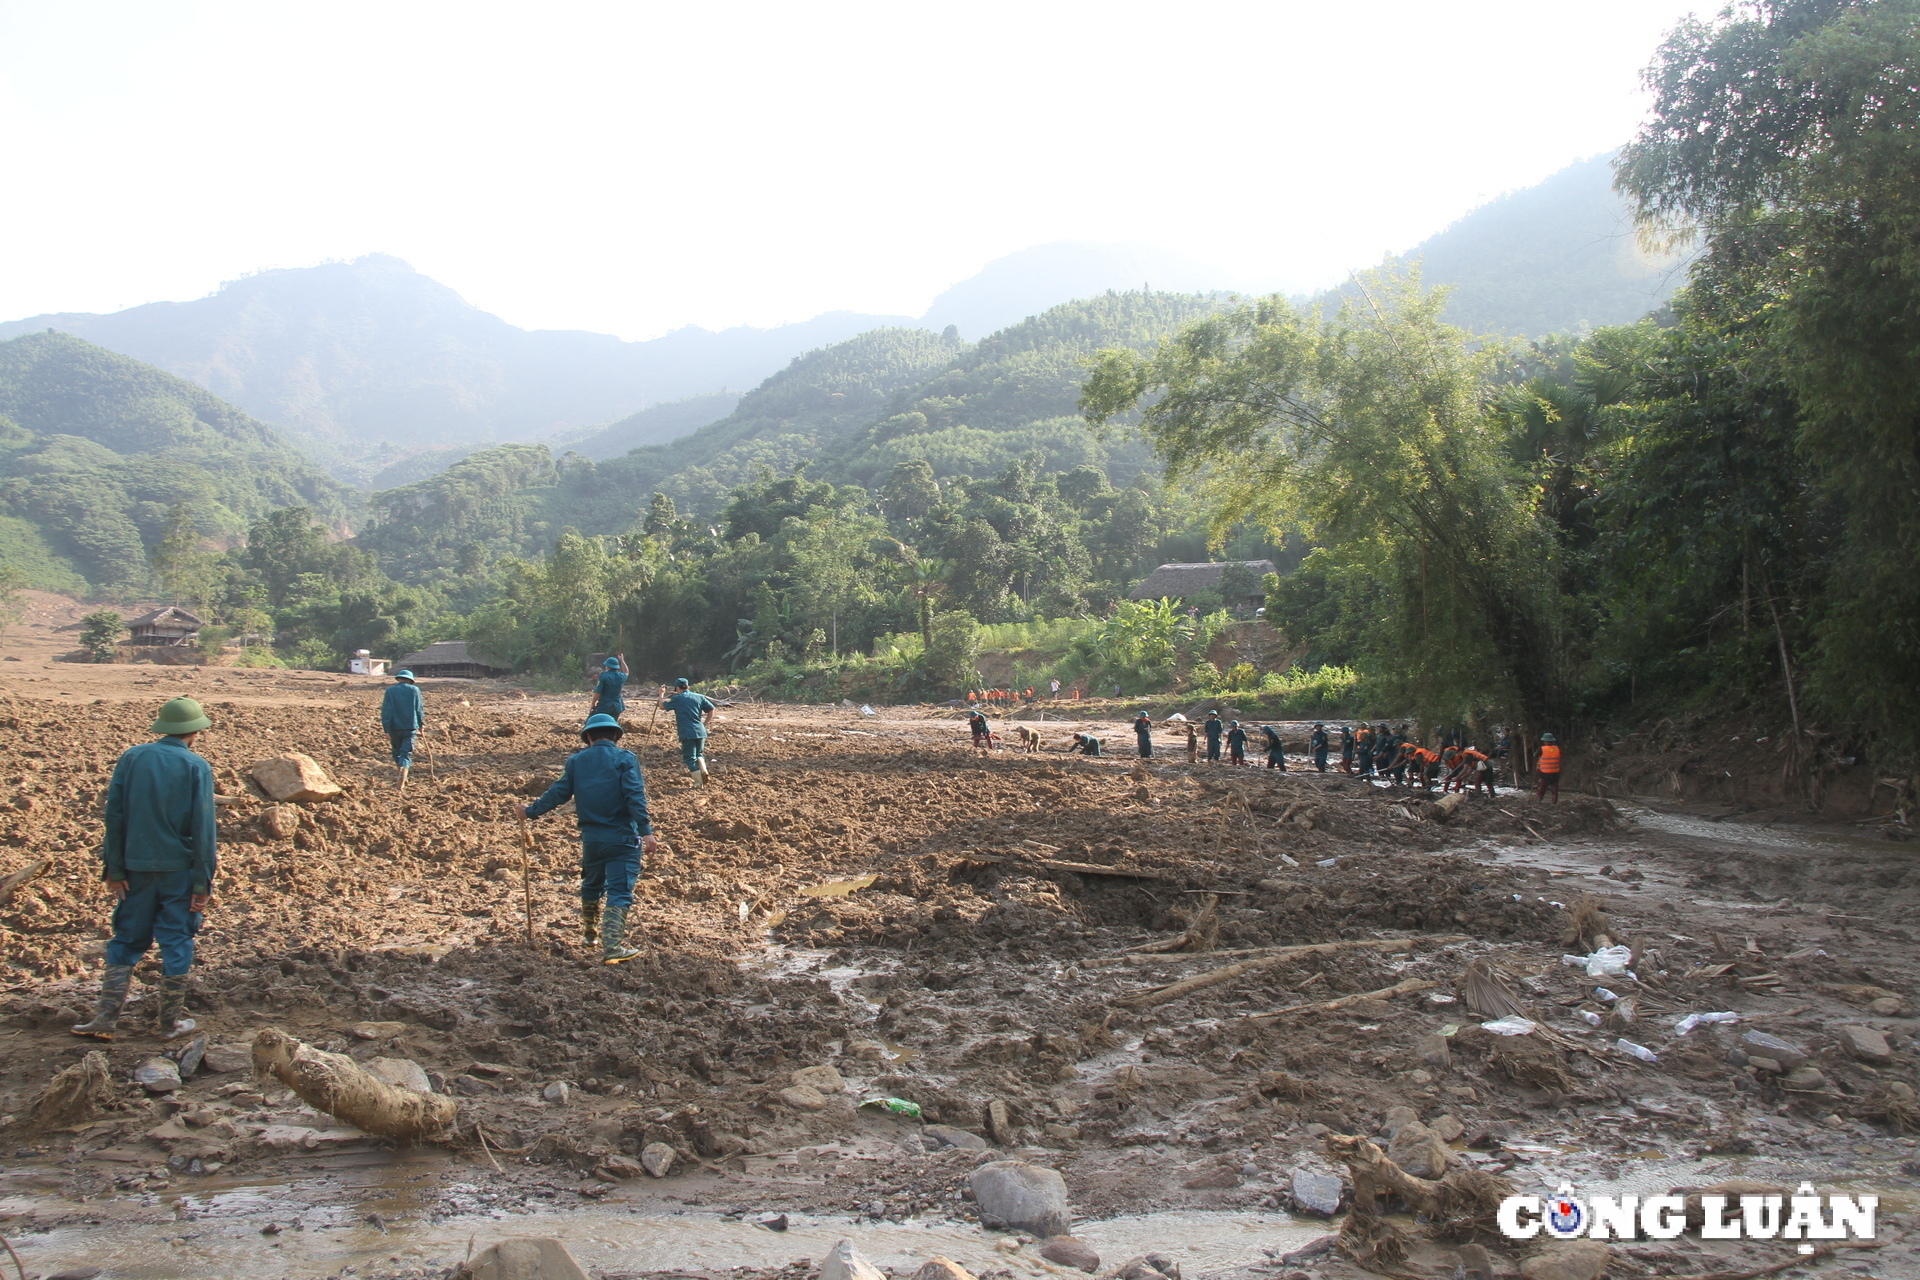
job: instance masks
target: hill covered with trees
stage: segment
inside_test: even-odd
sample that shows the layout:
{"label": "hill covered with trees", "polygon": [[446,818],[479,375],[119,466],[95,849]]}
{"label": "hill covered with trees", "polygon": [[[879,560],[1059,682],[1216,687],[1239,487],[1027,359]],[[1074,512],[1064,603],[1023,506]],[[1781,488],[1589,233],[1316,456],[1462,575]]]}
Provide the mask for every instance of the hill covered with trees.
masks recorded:
{"label": "hill covered with trees", "polygon": [[237,542],[251,523],[276,508],[304,507],[343,537],[358,511],[357,497],[326,475],[276,432],[191,382],[69,335],[43,332],[0,342],[0,556],[37,587],[74,592],[142,590],[149,582],[147,549],[161,539],[169,510],[185,506],[200,537],[218,544]]}

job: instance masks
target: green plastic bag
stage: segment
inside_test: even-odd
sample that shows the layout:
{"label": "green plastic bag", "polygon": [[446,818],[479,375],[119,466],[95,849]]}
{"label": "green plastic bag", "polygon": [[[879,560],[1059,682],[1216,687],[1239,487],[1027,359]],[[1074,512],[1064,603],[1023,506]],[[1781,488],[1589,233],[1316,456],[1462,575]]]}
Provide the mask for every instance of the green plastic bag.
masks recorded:
{"label": "green plastic bag", "polygon": [[920,1105],[911,1101],[895,1097],[875,1097],[863,1101],[858,1105],[863,1108],[870,1107],[881,1108],[892,1114],[918,1119],[922,1115]]}

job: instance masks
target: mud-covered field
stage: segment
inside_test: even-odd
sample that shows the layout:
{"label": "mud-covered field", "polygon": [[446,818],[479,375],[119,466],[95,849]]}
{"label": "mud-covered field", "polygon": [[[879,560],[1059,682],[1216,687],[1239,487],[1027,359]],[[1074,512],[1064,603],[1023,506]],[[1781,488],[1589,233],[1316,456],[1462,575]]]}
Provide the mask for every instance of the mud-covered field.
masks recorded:
{"label": "mud-covered field", "polygon": [[[1336,775],[1189,765],[1170,737],[1143,768],[1122,722],[1098,725],[1114,757],[1087,761],[1061,751],[1073,722],[1045,722],[1042,753],[972,753],[960,720],[933,708],[724,708],[713,739],[714,785],[690,787],[667,729],[629,710],[665,848],[642,873],[633,964],[606,969],[578,940],[569,808],[536,823],[528,884],[503,796],[535,796],[559,771],[587,702],[489,685],[426,681],[431,753],[398,792],[375,719],[380,682],[320,674],[68,665],[9,640],[0,777],[0,876],[44,856],[53,866],[0,907],[0,1102],[11,1173],[0,1189],[0,1227],[45,1276],[64,1260],[33,1245],[89,1220],[179,1237],[197,1213],[254,1232],[301,1216],[286,1207],[222,1216],[207,1208],[209,1189],[306,1179],[295,1198],[312,1220],[364,1222],[354,1203],[389,1193],[339,1175],[393,1157],[249,1072],[235,1049],[269,1025],[357,1059],[411,1059],[462,1106],[450,1157],[412,1174],[424,1185],[354,1257],[362,1275],[433,1268],[386,1243],[454,1213],[606,1209],[901,1221],[969,1220],[966,1175],[984,1160],[1015,1156],[1061,1169],[1082,1220],[1160,1211],[1304,1212],[1297,1174],[1342,1174],[1322,1138],[1404,1128],[1408,1107],[1434,1139],[1404,1135],[1394,1158],[1489,1171],[1528,1191],[1569,1182],[1659,1191],[1738,1177],[1878,1189],[1884,1238],[1903,1233],[1915,1176],[1914,910],[1920,876],[1908,847],[1789,827],[1767,812],[1714,823],[1571,795],[1553,806],[1507,791],[1437,821],[1424,801]],[[96,1114],[52,1131],[27,1125],[40,1089],[94,1046],[66,1034],[93,998],[107,908],[93,853],[110,765],[168,696],[199,697],[217,724],[200,742],[226,795],[217,899],[203,930],[192,1008],[214,1052],[182,1090],[151,1096],[129,1076],[161,1050],[143,968]],[[286,821],[246,780],[252,762],[289,749],[314,756],[347,791]],[[1774,1255],[1687,1238],[1618,1247],[1609,1275],[1694,1274]],[[1401,1218],[1412,1253],[1387,1270],[1452,1276],[1460,1242]],[[1633,976],[1592,979],[1561,961],[1600,929],[1633,950]],[[1525,1037],[1484,1032],[1488,985],[1539,1024]],[[1751,1030],[1780,1037],[1805,1054],[1776,1072],[1740,1048]],[[1920,1258],[1901,1244],[1871,1255],[1872,1275],[1920,1275]],[[833,1066],[846,1090],[792,1094],[795,1070]],[[1266,1273],[1358,1274],[1325,1252]],[[653,1143],[676,1152],[665,1178],[638,1173],[633,1160]],[[1742,1021],[1675,1035],[1677,1018],[1733,1010]],[[1245,968],[1185,994],[1154,989],[1238,963]],[[855,1105],[880,1096],[918,1104],[918,1120]],[[1523,1254],[1482,1237],[1509,1271]],[[1289,957],[1273,947],[1349,944]]]}

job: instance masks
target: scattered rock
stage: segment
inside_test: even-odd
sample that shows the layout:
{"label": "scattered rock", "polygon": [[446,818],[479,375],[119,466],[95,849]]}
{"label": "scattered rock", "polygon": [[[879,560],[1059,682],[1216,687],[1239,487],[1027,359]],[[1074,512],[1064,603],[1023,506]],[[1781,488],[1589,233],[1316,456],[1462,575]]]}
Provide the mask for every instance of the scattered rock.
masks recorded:
{"label": "scattered rock", "polygon": [[1180,1268],[1168,1255],[1158,1253],[1137,1256],[1123,1264],[1116,1274],[1116,1280],[1158,1280],[1163,1277],[1167,1280],[1180,1280]]}
{"label": "scattered rock", "polygon": [[640,1176],[645,1170],[642,1164],[638,1161],[626,1156],[612,1156],[602,1161],[594,1171],[596,1177],[606,1176],[601,1180],[625,1180]]}
{"label": "scattered rock", "polygon": [[200,1064],[208,1071],[214,1073],[226,1073],[249,1070],[252,1066],[251,1046],[244,1044],[220,1044],[207,1046]]}
{"label": "scattered rock", "polygon": [[1490,1122],[1477,1127],[1466,1141],[1466,1146],[1471,1149],[1482,1150],[1497,1150],[1512,1136],[1512,1126],[1505,1122]]}
{"label": "scattered rock", "polygon": [[839,1072],[832,1066],[821,1065],[799,1069],[792,1073],[790,1079],[792,1085],[811,1088],[824,1095],[834,1095],[845,1091],[845,1083]]}
{"label": "scattered rock", "polygon": [[207,1035],[203,1033],[194,1038],[175,1055],[179,1073],[183,1081],[189,1080],[202,1062],[207,1048]]}
{"label": "scattered rock", "polygon": [[1009,1160],[985,1163],[970,1174],[970,1185],[983,1227],[1024,1231],[1043,1238],[1069,1234],[1070,1218],[1066,1184],[1059,1171],[1025,1162]]}
{"label": "scattered rock", "polygon": [[1442,1070],[1448,1069],[1451,1064],[1451,1051],[1449,1038],[1438,1034],[1430,1034],[1420,1038],[1418,1042],[1418,1052],[1421,1059],[1427,1066]]}
{"label": "scattered rock", "polygon": [[1416,1121],[1403,1126],[1394,1136],[1388,1147],[1388,1157],[1408,1174],[1419,1178],[1436,1179],[1442,1178],[1453,1159],[1446,1145],[1429,1127]]}
{"label": "scattered rock", "polygon": [[261,832],[273,839],[291,839],[300,828],[300,812],[288,805],[273,805],[264,810],[257,821]]}
{"label": "scattered rock", "polygon": [[1549,1246],[1547,1250],[1528,1258],[1521,1264],[1520,1273],[1523,1280],[1599,1280],[1605,1271],[1611,1256],[1611,1249],[1606,1244],[1595,1241],[1575,1241]]}
{"label": "scattered rock", "polygon": [[843,1238],[833,1247],[822,1261],[818,1280],[887,1280],[886,1275],[859,1254],[851,1239]]}
{"label": "scattered rock", "polygon": [[794,1085],[778,1091],[777,1096],[782,1103],[796,1110],[811,1112],[817,1112],[825,1109],[828,1105],[828,1098],[818,1090],[808,1085]]}
{"label": "scattered rock", "polygon": [[1014,1129],[1007,1105],[1003,1100],[995,1099],[989,1102],[986,1112],[986,1126],[989,1138],[1002,1145],[1006,1145],[1011,1141]]}
{"label": "scattered rock", "polygon": [[251,776],[273,800],[281,802],[310,802],[324,800],[342,794],[342,788],[335,784],[320,765],[310,757],[300,753],[286,753],[255,763],[250,770]]}
{"label": "scattered rock", "polygon": [[1338,1212],[1343,1195],[1343,1184],[1338,1177],[1297,1168],[1292,1174],[1291,1193],[1295,1208],[1302,1212],[1330,1218]]}
{"label": "scattered rock", "polygon": [[570,1094],[570,1087],[566,1082],[556,1081],[547,1085],[542,1092],[543,1099],[550,1103],[563,1105],[568,1102]]}
{"label": "scattered rock", "polygon": [[472,1074],[489,1077],[502,1077],[511,1078],[513,1074],[512,1069],[502,1064],[475,1061],[469,1068]]}
{"label": "scattered rock", "polygon": [[553,1238],[517,1237],[491,1245],[454,1272],[455,1280],[588,1280],[587,1275],[561,1241]]}
{"label": "scattered rock", "polygon": [[409,1026],[403,1022],[391,1021],[357,1022],[347,1030],[352,1036],[365,1040],[382,1040],[395,1038],[405,1033]]}
{"label": "scattered rock", "polygon": [[929,1151],[958,1148],[967,1149],[987,1149],[990,1143],[976,1134],[955,1127],[938,1124],[928,1124],[920,1130],[918,1136]]}
{"label": "scattered rock", "polygon": [[1815,1092],[1825,1090],[1828,1078],[1819,1069],[1809,1066],[1802,1066],[1789,1072],[1782,1083],[1784,1088],[1794,1091]]}
{"label": "scattered rock", "polygon": [[366,1061],[363,1065],[365,1070],[383,1083],[428,1094],[433,1091],[425,1069],[412,1060],[388,1057],[378,1057]]}
{"label": "scattered rock", "polygon": [[1099,1270],[1100,1260],[1098,1253],[1087,1244],[1071,1236],[1050,1237],[1041,1244],[1040,1253],[1042,1257],[1058,1265],[1077,1268],[1091,1275]]}
{"label": "scattered rock", "polygon": [[789,1215],[781,1213],[779,1214],[764,1214],[755,1220],[758,1225],[773,1232],[785,1232],[791,1224]]}
{"label": "scattered rock", "polygon": [[132,1074],[133,1081],[152,1093],[167,1093],[180,1089],[183,1084],[177,1063],[165,1058],[153,1058],[142,1061],[134,1068]]}
{"label": "scattered rock", "polygon": [[1417,1123],[1419,1119],[1417,1112],[1411,1107],[1400,1105],[1389,1108],[1381,1124],[1381,1129],[1390,1139],[1406,1126]]}
{"label": "scattered rock", "polygon": [[1460,1138],[1465,1132],[1465,1124],[1449,1113],[1438,1117],[1428,1126],[1443,1142],[1450,1143]]}
{"label": "scattered rock", "polygon": [[87,1267],[63,1270],[48,1276],[46,1280],[96,1280],[102,1273],[101,1268]]}
{"label": "scattered rock", "polygon": [[672,1171],[678,1153],[672,1146],[664,1142],[655,1141],[647,1144],[641,1152],[640,1163],[645,1172],[655,1178],[664,1178]]}
{"label": "scattered rock", "polygon": [[936,1256],[921,1266],[913,1275],[912,1280],[974,1280],[973,1276],[964,1268],[947,1258]]}
{"label": "scattered rock", "polygon": [[1750,1031],[1741,1036],[1741,1043],[1750,1058],[1757,1056],[1767,1058],[1779,1064],[1781,1070],[1790,1071],[1806,1062],[1810,1056],[1807,1051],[1791,1043],[1764,1032]]}
{"label": "scattered rock", "polygon": [[1833,1028],[1835,1036],[1846,1050],[1857,1059],[1870,1063],[1883,1063],[1891,1059],[1892,1053],[1885,1035],[1876,1029],[1861,1025],[1843,1025]]}
{"label": "scattered rock", "polygon": [[470,1096],[478,1096],[497,1091],[497,1086],[490,1082],[465,1073],[456,1076],[452,1082],[455,1089]]}
{"label": "scattered rock", "polygon": [[1900,999],[1892,997],[1881,997],[1873,1000],[1867,1005],[1868,1011],[1878,1016],[1889,1017],[1901,1015],[1905,1004]]}
{"label": "scattered rock", "polygon": [[1491,1254],[1483,1246],[1471,1243],[1462,1246],[1456,1251],[1459,1269],[1464,1274],[1465,1280],[1495,1280],[1495,1265]]}
{"label": "scattered rock", "polygon": [[1783,1064],[1771,1058],[1760,1056],[1748,1056],[1746,1062],[1758,1071],[1774,1074],[1783,1074],[1785,1070]]}

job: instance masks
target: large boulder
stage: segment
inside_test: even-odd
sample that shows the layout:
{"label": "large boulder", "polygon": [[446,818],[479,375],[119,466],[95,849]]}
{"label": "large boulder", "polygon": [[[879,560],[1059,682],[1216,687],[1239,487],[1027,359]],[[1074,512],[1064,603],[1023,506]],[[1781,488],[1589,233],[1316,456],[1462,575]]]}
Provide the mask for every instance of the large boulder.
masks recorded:
{"label": "large boulder", "polygon": [[320,764],[307,755],[291,752],[254,763],[250,771],[251,776],[272,799],[279,802],[310,802],[324,800],[342,794],[343,789],[332,781]]}
{"label": "large boulder", "polygon": [[983,1227],[1027,1232],[1042,1239],[1069,1234],[1071,1218],[1065,1181],[1057,1170],[1016,1160],[984,1163],[970,1174],[970,1185]]}
{"label": "large boulder", "polygon": [[454,1272],[457,1280],[588,1280],[587,1274],[560,1240],[543,1237],[515,1237],[490,1246]]}
{"label": "large boulder", "polygon": [[1427,1125],[1415,1121],[1403,1125],[1396,1130],[1389,1144],[1387,1156],[1405,1172],[1419,1178],[1436,1180],[1444,1176],[1453,1158],[1447,1146]]}
{"label": "large boulder", "polygon": [[1892,1051],[1885,1035],[1875,1028],[1861,1025],[1842,1025],[1834,1029],[1834,1034],[1844,1048],[1854,1057],[1862,1061],[1874,1064],[1883,1064],[1891,1059]]}

